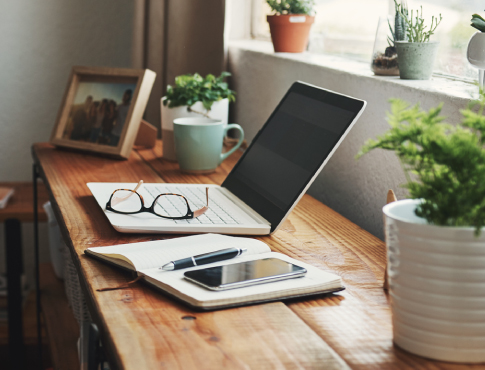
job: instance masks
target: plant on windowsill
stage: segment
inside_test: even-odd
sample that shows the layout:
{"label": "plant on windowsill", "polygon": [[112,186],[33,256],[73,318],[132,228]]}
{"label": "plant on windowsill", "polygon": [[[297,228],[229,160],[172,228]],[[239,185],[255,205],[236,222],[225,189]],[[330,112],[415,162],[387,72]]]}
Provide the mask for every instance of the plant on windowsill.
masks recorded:
{"label": "plant on windowsill", "polygon": [[228,115],[229,103],[235,101],[235,92],[229,88],[224,79],[232,74],[223,71],[219,77],[209,74],[204,78],[199,73],[176,76],[174,86],[168,85],[166,95],[161,100],[163,155],[165,159],[176,161],[173,132],[173,120],[178,118],[202,116],[215,119],[219,119],[226,125],[228,121]]}
{"label": "plant on windowsill", "polygon": [[[396,46],[395,45],[396,41],[405,41],[406,37],[407,25],[400,11],[396,8],[394,19],[393,26],[389,17],[380,17],[374,45],[374,49],[371,68],[375,75],[395,76],[399,76],[399,71]],[[402,0],[400,2],[400,9],[404,14],[408,14],[406,3]]]}
{"label": "plant on windowsill", "polygon": [[266,16],[270,27],[271,36],[275,52],[284,52],[301,53],[307,48],[310,30],[311,26],[314,22],[314,0],[265,0],[275,14]]}
{"label": "plant on windowsill", "polygon": [[426,111],[397,99],[391,100],[391,111],[388,115],[390,129],[376,140],[370,140],[363,147],[357,157],[377,148],[394,151],[401,161],[408,179],[406,186],[412,199],[394,202],[384,206],[386,243],[388,254],[388,271],[393,322],[394,343],[406,350],[422,356],[443,361],[476,363],[485,361],[483,346],[485,338],[485,190],[485,95],[482,89],[478,100],[470,102],[467,108],[462,111],[462,122],[456,125],[447,124],[440,114],[443,104]]}
{"label": "plant on windowsill", "polygon": [[478,30],[471,38],[468,44],[467,51],[467,57],[469,62],[475,67],[479,69],[479,83],[482,88],[484,85],[485,55],[485,19],[477,14],[473,14],[471,21],[471,26]]}
{"label": "plant on windowsill", "polygon": [[406,35],[407,37],[406,41],[396,41],[395,43],[397,50],[400,75],[401,79],[426,80],[431,77],[432,71],[437,49],[439,42],[430,42],[430,38],[434,33],[442,18],[441,13],[439,17],[432,16],[429,28],[424,23],[422,5],[420,10],[405,12],[405,8],[395,0],[394,1],[396,8],[403,18],[407,27]]}

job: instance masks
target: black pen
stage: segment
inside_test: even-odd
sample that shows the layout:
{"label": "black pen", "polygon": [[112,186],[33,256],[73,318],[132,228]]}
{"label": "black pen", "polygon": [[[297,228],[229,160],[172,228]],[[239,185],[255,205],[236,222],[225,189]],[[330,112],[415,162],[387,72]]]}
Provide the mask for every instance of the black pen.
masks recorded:
{"label": "black pen", "polygon": [[236,257],[248,250],[245,248],[230,248],[190,257],[189,257],[170,262],[162,266],[160,269],[167,271],[182,269],[221,261],[231,259]]}

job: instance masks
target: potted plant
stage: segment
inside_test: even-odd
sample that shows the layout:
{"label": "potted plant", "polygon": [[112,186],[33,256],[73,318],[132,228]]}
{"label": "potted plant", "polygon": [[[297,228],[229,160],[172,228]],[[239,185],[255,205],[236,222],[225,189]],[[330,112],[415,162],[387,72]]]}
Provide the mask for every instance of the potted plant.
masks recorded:
{"label": "potted plant", "polygon": [[166,159],[176,161],[173,131],[173,120],[179,118],[203,116],[209,118],[222,120],[227,126],[229,102],[235,102],[235,92],[229,88],[224,79],[232,74],[223,71],[219,77],[209,74],[205,78],[197,73],[178,76],[175,79],[175,86],[168,85],[166,96],[163,97],[161,106],[162,126],[163,156]]}
{"label": "potted plant", "polygon": [[485,19],[477,14],[473,14],[471,21],[471,26],[477,29],[480,32],[476,32],[471,38],[468,45],[467,52],[467,57],[469,62],[475,67],[479,69],[479,83],[482,88],[484,85],[485,53]]}
{"label": "potted plant", "polygon": [[314,22],[314,0],[265,0],[275,14],[266,16],[269,24],[271,36],[275,52],[286,52],[299,53],[304,51],[308,44],[309,34],[311,26]]}
{"label": "potted plant", "polygon": [[407,103],[397,99],[391,100],[391,111],[387,117],[391,128],[376,140],[370,140],[363,147],[358,157],[376,148],[395,151],[407,174],[408,181],[406,186],[412,199],[398,201],[384,206],[386,243],[388,254],[388,270],[391,306],[393,317],[393,337],[395,344],[408,351],[428,358],[456,362],[485,362],[485,221],[485,118],[483,114],[485,107],[485,94],[481,90],[479,100],[471,102],[462,112],[462,123],[455,125],[446,124],[440,113],[443,105],[423,112],[418,105],[411,107]]}
{"label": "potted plant", "polygon": [[401,79],[425,80],[430,78],[432,73],[433,65],[439,43],[430,41],[430,39],[442,19],[441,13],[438,17],[432,16],[430,28],[424,24],[423,12],[421,7],[421,13],[419,10],[407,12],[405,8],[394,0],[396,8],[403,18],[407,26],[406,35],[408,40],[404,41],[396,41],[395,43],[397,50],[398,60]]}
{"label": "potted plant", "polygon": [[[401,13],[408,14],[407,5],[401,1],[400,6],[401,12],[396,8],[393,25],[391,25],[391,20],[387,17],[380,17],[374,45],[374,49],[371,68],[376,75],[399,76],[399,69],[397,56],[396,41],[406,41],[407,25]],[[390,31],[390,36],[388,35]]]}

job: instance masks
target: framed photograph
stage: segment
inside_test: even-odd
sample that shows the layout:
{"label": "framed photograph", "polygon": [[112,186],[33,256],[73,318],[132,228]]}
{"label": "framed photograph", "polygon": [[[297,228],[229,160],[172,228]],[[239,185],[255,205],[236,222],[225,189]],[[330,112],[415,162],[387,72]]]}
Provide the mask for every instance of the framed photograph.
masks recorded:
{"label": "framed photograph", "polygon": [[156,75],[152,70],[94,67],[73,67],[64,96],[51,137],[50,142],[57,146],[85,150],[117,157],[128,158],[136,138],[137,134]]}

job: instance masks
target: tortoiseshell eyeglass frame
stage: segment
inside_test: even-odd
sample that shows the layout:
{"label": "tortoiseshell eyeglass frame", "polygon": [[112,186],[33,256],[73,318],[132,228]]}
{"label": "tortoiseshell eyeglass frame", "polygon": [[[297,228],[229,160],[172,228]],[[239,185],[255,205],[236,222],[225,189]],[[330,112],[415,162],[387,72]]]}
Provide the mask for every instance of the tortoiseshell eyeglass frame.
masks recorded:
{"label": "tortoiseshell eyeglass frame", "polygon": [[[170,193],[163,193],[158,195],[154,200],[150,207],[145,207],[144,199],[137,191],[139,187],[144,183],[142,179],[138,184],[135,189],[116,189],[111,195],[109,200],[106,205],[106,209],[113,212],[121,214],[135,214],[145,212],[153,213],[157,216],[164,218],[176,220],[189,219],[196,218],[202,215],[208,210],[209,206],[208,187],[206,189],[206,206],[203,207],[195,211],[192,211],[189,205],[188,201],[186,197],[180,194]],[[186,202],[187,208],[187,213],[185,216],[175,217],[161,215],[155,212],[155,207],[157,200],[161,197],[167,195],[178,196],[182,198]],[[132,194],[136,194],[139,198],[141,202],[141,206],[140,210],[131,212],[125,212],[117,210],[112,208],[112,202],[114,203],[113,206],[129,198]],[[122,198],[117,198],[113,199],[114,194],[118,191],[127,191],[132,193]]]}

